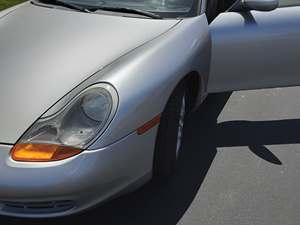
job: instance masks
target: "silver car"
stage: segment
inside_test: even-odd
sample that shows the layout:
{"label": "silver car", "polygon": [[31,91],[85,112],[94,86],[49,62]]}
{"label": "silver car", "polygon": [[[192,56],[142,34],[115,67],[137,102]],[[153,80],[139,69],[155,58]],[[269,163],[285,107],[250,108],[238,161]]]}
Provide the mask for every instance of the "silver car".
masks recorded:
{"label": "silver car", "polygon": [[209,93],[246,89],[253,89],[300,85],[300,0],[294,0],[104,0],[33,0],[0,12],[0,214],[21,217],[56,217],[77,213],[110,199],[134,190],[154,177],[165,178],[175,170],[178,159],[181,155],[185,120],[188,114],[198,107]]}

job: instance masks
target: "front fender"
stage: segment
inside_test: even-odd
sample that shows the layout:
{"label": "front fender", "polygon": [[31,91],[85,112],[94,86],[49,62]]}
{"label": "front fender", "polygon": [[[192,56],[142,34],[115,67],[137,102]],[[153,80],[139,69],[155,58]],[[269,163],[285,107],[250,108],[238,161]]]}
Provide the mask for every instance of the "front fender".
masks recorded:
{"label": "front fender", "polygon": [[180,80],[194,70],[201,75],[202,85],[201,89],[204,93],[208,78],[211,46],[207,20],[205,15],[200,16],[183,20],[170,30],[153,40],[129,53],[107,67],[97,75],[93,76],[89,82],[92,83],[103,81],[110,83],[115,87],[119,95],[119,106],[115,117],[107,129],[99,139],[89,148],[94,149],[108,145],[133,132],[138,128],[162,112],[172,92]]}

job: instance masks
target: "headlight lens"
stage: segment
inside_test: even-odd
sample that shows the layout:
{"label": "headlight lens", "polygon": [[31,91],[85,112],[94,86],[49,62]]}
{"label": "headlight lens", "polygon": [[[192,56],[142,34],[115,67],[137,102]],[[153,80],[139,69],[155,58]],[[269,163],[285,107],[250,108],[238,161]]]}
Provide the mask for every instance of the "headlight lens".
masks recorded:
{"label": "headlight lens", "polygon": [[111,110],[112,105],[111,104],[111,98],[108,94],[104,92],[100,92],[96,93],[95,92],[93,93],[89,93],[82,98],[81,106],[83,111],[86,115],[88,117],[96,122],[102,122],[106,120],[107,115]]}
{"label": "headlight lens", "polygon": [[79,153],[88,146],[91,141],[101,132],[107,124],[110,116],[111,116],[114,103],[111,92],[105,88],[96,85],[87,89],[73,99],[70,103],[57,113],[51,117],[43,118],[36,122],[26,133],[12,151],[12,158],[17,161],[51,161],[63,159]]}

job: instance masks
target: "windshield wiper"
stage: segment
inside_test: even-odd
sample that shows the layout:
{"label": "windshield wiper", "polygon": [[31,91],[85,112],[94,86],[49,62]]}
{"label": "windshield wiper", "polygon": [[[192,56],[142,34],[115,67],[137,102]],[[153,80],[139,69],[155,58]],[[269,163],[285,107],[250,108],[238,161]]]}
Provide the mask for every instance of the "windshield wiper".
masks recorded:
{"label": "windshield wiper", "polygon": [[48,4],[52,4],[64,7],[71,9],[72,9],[83,12],[89,13],[90,11],[88,9],[75,4],[70,3],[60,0],[39,0],[39,2]]}
{"label": "windshield wiper", "polygon": [[123,7],[112,7],[100,6],[98,7],[90,7],[89,6],[88,11],[95,11],[99,10],[108,11],[124,13],[135,14],[141,15],[155,19],[162,19],[164,18],[159,15],[148,11],[136,9]]}
{"label": "windshield wiper", "polygon": [[125,13],[136,14],[141,15],[155,19],[162,19],[164,18],[159,15],[148,11],[130,8],[122,7],[108,7],[104,6],[90,7],[82,7],[78,5],[61,0],[38,0],[39,2],[48,4],[52,4],[61,6],[79,11],[89,13],[92,11],[96,11],[99,10],[116,12]]}

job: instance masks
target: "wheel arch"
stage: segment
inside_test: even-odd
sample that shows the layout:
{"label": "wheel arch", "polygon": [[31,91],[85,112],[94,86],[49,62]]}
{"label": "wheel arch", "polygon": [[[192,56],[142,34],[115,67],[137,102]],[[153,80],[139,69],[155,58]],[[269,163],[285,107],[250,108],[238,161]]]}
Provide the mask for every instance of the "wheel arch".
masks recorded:
{"label": "wheel arch", "polygon": [[198,71],[192,71],[188,73],[179,80],[174,87],[168,99],[169,99],[176,88],[181,82],[185,82],[188,84],[186,84],[188,88],[187,89],[189,92],[189,97],[191,98],[190,107],[191,111],[194,111],[200,104],[203,98],[203,95],[202,90],[204,89],[203,84],[203,78]]}
{"label": "wheel arch", "polygon": [[201,91],[203,90],[202,83],[203,85],[202,76],[196,71],[192,71],[185,76],[184,79],[186,79],[188,89],[191,100],[191,110],[194,110],[198,105],[199,99],[201,99],[202,93]]}

